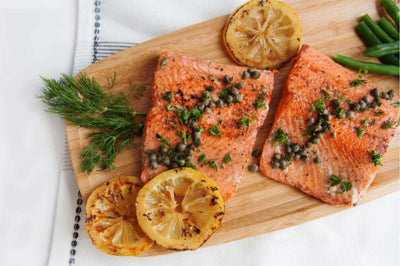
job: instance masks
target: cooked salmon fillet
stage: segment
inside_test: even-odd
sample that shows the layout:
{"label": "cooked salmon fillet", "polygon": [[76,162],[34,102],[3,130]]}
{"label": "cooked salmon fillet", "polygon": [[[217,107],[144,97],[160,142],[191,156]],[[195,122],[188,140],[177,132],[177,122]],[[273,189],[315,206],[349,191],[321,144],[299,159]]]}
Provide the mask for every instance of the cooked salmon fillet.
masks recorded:
{"label": "cooked salmon fillet", "polygon": [[[382,88],[376,84],[357,75],[334,62],[326,56],[308,46],[304,46],[294,61],[294,65],[287,79],[282,97],[269,136],[264,145],[262,155],[260,159],[260,171],[269,178],[294,186],[306,193],[329,203],[337,205],[355,205],[371,184],[379,168],[380,158],[385,152],[398,124],[399,117],[398,98],[393,92]],[[373,96],[377,90],[388,99]],[[298,154],[295,159],[289,157]],[[326,115],[327,110],[330,115]]]}
{"label": "cooked salmon fillet", "polygon": [[[167,51],[160,54],[152,91],[152,106],[147,115],[145,123],[141,178],[144,183],[168,168],[159,155],[157,165],[152,165],[149,155],[159,153],[161,143],[172,149],[184,141],[182,135],[191,136],[187,140],[187,145],[193,145],[195,128],[182,122],[177,110],[187,110],[191,112],[202,101],[205,90],[210,91],[209,101],[216,103],[219,98],[225,98],[227,93],[240,82],[242,82],[239,91],[243,100],[224,107],[212,106],[209,112],[204,112],[196,126],[201,132],[201,144],[194,148],[189,165],[216,181],[226,201],[235,194],[237,186],[242,178],[254,144],[258,130],[266,118],[274,80],[273,73],[269,71],[259,71],[259,77],[243,79],[242,75],[247,68],[231,65],[224,65],[211,61],[172,53]],[[231,84],[225,81],[227,77],[233,79]],[[173,162],[171,157],[169,168],[174,168]]]}

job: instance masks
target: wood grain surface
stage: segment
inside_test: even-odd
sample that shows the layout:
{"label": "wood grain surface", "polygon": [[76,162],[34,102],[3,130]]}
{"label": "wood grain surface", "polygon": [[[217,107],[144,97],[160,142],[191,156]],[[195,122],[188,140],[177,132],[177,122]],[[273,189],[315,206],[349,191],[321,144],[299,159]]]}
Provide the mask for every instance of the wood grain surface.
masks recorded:
{"label": "wood grain surface", "polygon": [[[226,213],[221,227],[204,246],[216,245],[285,228],[348,209],[348,207],[331,206],[304,194],[295,188],[273,181],[258,173],[245,172],[245,177],[238,189],[237,195],[227,203]],[[103,85],[107,85],[107,78],[117,75],[117,84],[113,91],[118,92],[128,92],[131,85],[139,85],[146,84],[147,88],[141,99],[132,99],[132,103],[137,111],[147,111],[150,104],[150,92],[153,80],[153,75],[160,51],[169,50],[179,53],[214,60],[221,63],[234,64],[226,55],[220,36],[227,16],[223,16],[173,32],[130,48],[91,65],[83,71]],[[303,43],[331,56],[337,53],[361,59],[364,46],[353,30],[359,17],[368,12],[376,20],[379,16],[377,3],[373,1],[359,0],[289,0],[285,2],[292,6],[298,14],[303,26]],[[89,175],[80,172],[80,154],[89,142],[86,136],[87,130],[68,125],[66,129],[71,157],[77,181],[83,198],[87,199],[92,190],[110,178],[123,175],[139,175],[141,171],[140,154],[141,139],[136,139],[137,148],[123,151],[116,159],[117,170],[100,172],[96,171]],[[398,131],[383,159],[383,164],[367,194],[359,203],[362,204],[399,190],[399,136]],[[268,134],[287,74],[290,69],[290,64],[286,64],[276,76],[275,86],[267,119],[258,136],[256,147],[261,147]],[[369,78],[385,87],[398,90],[398,78],[370,74]],[[154,247],[143,254],[143,256],[153,256],[172,252],[158,246]]]}

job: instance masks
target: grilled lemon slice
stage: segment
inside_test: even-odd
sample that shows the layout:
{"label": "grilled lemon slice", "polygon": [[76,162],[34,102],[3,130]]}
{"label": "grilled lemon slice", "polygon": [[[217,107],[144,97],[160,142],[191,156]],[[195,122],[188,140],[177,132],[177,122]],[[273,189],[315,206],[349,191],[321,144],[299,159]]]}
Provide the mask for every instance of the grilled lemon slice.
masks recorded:
{"label": "grilled lemon slice", "polygon": [[145,233],[158,244],[169,249],[178,250],[194,250],[201,246],[219,227],[225,211],[224,201],[219,189],[215,182],[199,172],[190,168],[179,168],[166,171],[160,174],[148,182],[139,192],[137,199],[137,216],[139,224]]}
{"label": "grilled lemon slice", "polygon": [[94,190],[87,201],[86,210],[86,229],[94,245],[100,250],[108,254],[122,256],[132,256],[137,255],[148,249],[153,245],[153,241],[148,238],[143,232],[137,223],[135,203],[138,192],[142,185],[139,178],[132,176],[126,176],[112,179]]}
{"label": "grilled lemon slice", "polygon": [[302,37],[302,28],[300,20],[294,10],[289,6],[278,0],[252,0],[239,7],[228,19],[223,30],[222,36],[225,47],[229,55],[236,63],[262,69],[274,69],[279,67],[291,58],[296,55],[300,46]]}

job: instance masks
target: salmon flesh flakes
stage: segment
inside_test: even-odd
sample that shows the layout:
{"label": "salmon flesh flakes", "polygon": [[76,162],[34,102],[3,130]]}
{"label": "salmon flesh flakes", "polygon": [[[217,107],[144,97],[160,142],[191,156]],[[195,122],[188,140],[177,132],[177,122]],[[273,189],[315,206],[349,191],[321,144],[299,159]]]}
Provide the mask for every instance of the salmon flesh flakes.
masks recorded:
{"label": "salmon flesh flakes", "polygon": [[260,163],[260,171],[269,178],[294,186],[306,193],[329,203],[337,205],[355,205],[371,184],[383,160],[383,156],[396,129],[399,119],[398,99],[393,90],[380,88],[377,84],[359,77],[352,72],[335,63],[331,59],[308,46],[304,46],[295,60],[294,65],[287,79],[281,101],[269,136],[265,143]]}
{"label": "salmon flesh flakes", "polygon": [[[220,64],[212,61],[166,52],[160,54],[152,91],[152,106],[147,115],[145,124],[141,179],[145,183],[158,174],[168,169],[179,167],[190,167],[196,169],[216,181],[225,199],[230,199],[236,191],[237,186],[242,178],[256,139],[257,132],[266,118],[274,80],[273,73],[269,71],[258,71],[238,66]],[[244,72],[255,71],[261,73],[249,78],[242,78]]]}

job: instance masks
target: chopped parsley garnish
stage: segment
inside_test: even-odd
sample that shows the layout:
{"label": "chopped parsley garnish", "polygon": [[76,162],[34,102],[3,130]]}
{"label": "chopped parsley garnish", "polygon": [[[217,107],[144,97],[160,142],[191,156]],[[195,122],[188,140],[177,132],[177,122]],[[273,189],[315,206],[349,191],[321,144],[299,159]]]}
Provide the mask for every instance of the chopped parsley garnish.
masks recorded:
{"label": "chopped parsley garnish", "polygon": [[381,127],[381,128],[386,129],[393,129],[395,126],[395,121],[389,120],[385,120]]}
{"label": "chopped parsley garnish", "polygon": [[385,112],[381,110],[379,112],[378,110],[375,114],[378,116],[382,116],[385,115]]}
{"label": "chopped parsley garnish", "polygon": [[362,128],[357,128],[357,135],[359,139],[360,137],[360,140],[365,133],[365,129],[364,131]]}
{"label": "chopped parsley garnish", "polygon": [[191,112],[192,112],[192,114],[196,121],[197,121],[201,118],[202,114],[202,110],[201,112],[196,106],[195,108],[193,108]]}
{"label": "chopped parsley garnish", "polygon": [[230,153],[226,154],[226,155],[223,160],[224,160],[224,164],[225,162],[226,164],[232,161],[232,159],[230,155]]}
{"label": "chopped parsley garnish", "polygon": [[359,78],[366,77],[368,73],[368,69],[363,67],[362,67],[360,68],[359,69],[359,70],[358,74]]}
{"label": "chopped parsley garnish", "polygon": [[200,126],[199,128],[198,126],[198,131],[200,132],[204,132],[205,130],[205,128]]}
{"label": "chopped parsley garnish", "polygon": [[285,133],[284,132],[280,127],[275,134],[274,139],[274,144],[278,143],[280,142],[285,144],[286,143],[289,141],[289,138],[287,134]]}
{"label": "chopped parsley garnish", "polygon": [[325,106],[324,99],[320,99],[312,106],[311,111],[316,112],[314,111],[318,111],[322,112],[325,108]]}
{"label": "chopped parsley garnish", "polygon": [[215,87],[214,89],[214,86],[210,86],[205,89],[210,92],[214,91]]}
{"label": "chopped parsley garnish", "polygon": [[167,101],[167,102],[171,102],[172,98],[173,100],[173,95],[171,91],[168,91],[170,92],[166,92],[163,96],[163,99]]}
{"label": "chopped parsley garnish", "polygon": [[228,89],[224,89],[224,91],[223,89],[219,97],[219,98],[223,100],[226,99],[226,98],[229,94],[229,90]]}
{"label": "chopped parsley garnish", "polygon": [[178,116],[179,119],[182,124],[186,124],[186,123],[190,117],[191,113],[189,110],[185,109],[181,109],[177,108],[177,112]]}
{"label": "chopped parsley garnish", "polygon": [[369,124],[372,125],[376,125],[377,121],[377,119],[375,119]]}
{"label": "chopped parsley garnish", "polygon": [[187,167],[189,167],[193,169],[197,170],[197,169],[196,165],[195,165],[190,162],[186,162],[185,165]]}
{"label": "chopped parsley garnish", "polygon": [[216,136],[220,136],[221,130],[215,125],[214,124],[210,130],[209,128],[209,133],[212,135]]}
{"label": "chopped parsley garnish", "polygon": [[216,160],[209,160],[208,162],[209,166],[216,170],[218,170],[218,166],[216,164]]}
{"label": "chopped parsley garnish", "polygon": [[321,92],[322,92],[324,96],[324,100],[327,101],[331,99],[332,98],[330,94],[325,90],[322,89]]}
{"label": "chopped parsley garnish", "polygon": [[352,80],[354,81],[350,82],[350,86],[353,87],[357,87],[361,85],[366,84],[366,80],[359,79],[355,79],[357,80]]}
{"label": "chopped parsley garnish", "polygon": [[400,102],[396,102],[391,105],[394,107],[398,107],[396,108],[400,107]]}
{"label": "chopped parsley garnish", "polygon": [[254,106],[256,110],[260,108],[266,108],[265,101],[265,95],[266,94],[262,93],[261,94],[258,98],[256,102],[253,103],[253,107]]}
{"label": "chopped parsley garnish", "polygon": [[373,150],[371,150],[372,156],[372,161],[373,161],[375,166],[380,165],[382,166],[381,159],[383,158],[383,154],[381,154]]}
{"label": "chopped parsley garnish", "polygon": [[174,111],[175,109],[173,105],[172,104],[168,104],[167,106],[167,110],[170,111]]}
{"label": "chopped parsley garnish", "polygon": [[169,57],[168,56],[164,58],[161,62],[160,70],[164,69],[166,67],[166,63],[169,61]]}
{"label": "chopped parsley garnish", "polygon": [[251,124],[253,120],[249,118],[244,117],[243,116],[241,120],[242,126],[246,126],[247,127]]}
{"label": "chopped parsley garnish", "polygon": [[199,156],[198,161],[198,162],[202,163],[206,163],[208,160],[205,154],[203,154]]}
{"label": "chopped parsley garnish", "polygon": [[186,143],[187,145],[187,140],[190,139],[190,136],[186,134],[186,130],[181,130],[183,131],[178,131],[178,136],[182,138],[185,145]]}
{"label": "chopped parsley garnish", "polygon": [[370,124],[370,123],[369,119],[366,119],[361,123],[365,126],[369,126]]}
{"label": "chopped parsley garnish", "polygon": [[340,185],[341,188],[343,193],[352,189],[353,186],[351,182],[347,181],[345,181],[339,177],[335,175],[332,174],[330,178],[329,179],[330,184],[331,182],[331,187],[334,186],[341,184]]}

